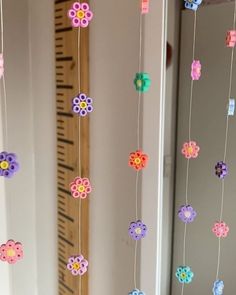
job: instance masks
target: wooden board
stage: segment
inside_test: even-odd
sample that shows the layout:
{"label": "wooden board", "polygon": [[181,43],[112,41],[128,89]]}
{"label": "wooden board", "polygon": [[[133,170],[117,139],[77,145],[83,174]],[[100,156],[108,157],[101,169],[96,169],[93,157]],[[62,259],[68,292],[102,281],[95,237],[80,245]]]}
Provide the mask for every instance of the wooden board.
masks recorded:
{"label": "wooden board", "polygon": [[[79,248],[79,200],[71,197],[69,186],[70,182],[78,175],[79,171],[79,155],[78,157],[79,144],[81,145],[81,161],[82,177],[89,177],[89,122],[87,117],[81,119],[81,134],[79,143],[79,129],[78,130],[79,117],[71,112],[72,98],[78,95],[78,79],[78,60],[80,57],[80,74],[81,92],[88,94],[89,86],[88,80],[89,75],[88,70],[88,29],[81,29],[80,40],[80,54],[78,51],[78,29],[72,29],[70,21],[67,16],[67,11],[75,1],[57,0],[55,3],[55,46],[56,68],[56,101],[57,123],[57,155],[58,219],[58,291],[60,295],[79,295],[79,277],[74,277],[66,268],[68,257],[78,254]],[[82,214],[81,218],[82,224],[82,239],[81,244],[83,256],[88,260],[88,199],[82,201]],[[82,278],[82,295],[88,295],[88,272]]]}

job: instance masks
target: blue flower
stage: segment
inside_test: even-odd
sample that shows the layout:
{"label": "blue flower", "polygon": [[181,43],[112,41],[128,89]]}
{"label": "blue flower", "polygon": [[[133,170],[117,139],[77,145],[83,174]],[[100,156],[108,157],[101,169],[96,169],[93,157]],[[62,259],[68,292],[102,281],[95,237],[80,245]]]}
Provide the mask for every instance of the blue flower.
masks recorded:
{"label": "blue flower", "polygon": [[137,289],[135,289],[128,294],[129,295],[144,295],[146,294],[141,291]]}
{"label": "blue flower", "polygon": [[193,278],[194,274],[191,270],[192,269],[188,266],[179,266],[177,269],[175,274],[180,283],[187,283],[187,284],[191,283]]}
{"label": "blue flower", "polygon": [[223,295],[224,283],[222,280],[218,280],[214,282],[214,285],[212,291],[213,291],[213,295]]}
{"label": "blue flower", "polygon": [[190,9],[195,11],[199,8],[198,7],[202,2],[202,0],[184,0],[185,2],[185,8]]}

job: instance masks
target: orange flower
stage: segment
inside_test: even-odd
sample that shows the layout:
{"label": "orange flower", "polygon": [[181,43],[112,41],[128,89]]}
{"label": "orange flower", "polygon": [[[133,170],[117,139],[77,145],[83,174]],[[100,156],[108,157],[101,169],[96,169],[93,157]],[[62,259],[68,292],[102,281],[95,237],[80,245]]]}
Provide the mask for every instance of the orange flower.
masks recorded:
{"label": "orange flower", "polygon": [[138,171],[146,167],[148,159],[148,156],[141,151],[142,150],[138,150],[135,152],[130,153],[129,160],[129,166],[134,168],[134,169]]}

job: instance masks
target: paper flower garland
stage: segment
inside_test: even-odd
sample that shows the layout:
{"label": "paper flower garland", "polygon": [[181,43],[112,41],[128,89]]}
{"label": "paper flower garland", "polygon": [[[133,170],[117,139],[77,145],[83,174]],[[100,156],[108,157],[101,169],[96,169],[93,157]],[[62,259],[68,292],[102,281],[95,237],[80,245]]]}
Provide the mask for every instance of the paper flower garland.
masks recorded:
{"label": "paper flower garland", "polygon": [[83,28],[88,26],[93,17],[93,14],[91,10],[90,12],[90,8],[88,4],[86,3],[75,2],[72,6],[72,8],[68,11],[68,15],[69,17],[72,21],[72,26],[75,27],[83,27]]}
{"label": "paper flower garland", "polygon": [[132,290],[134,291],[129,292],[129,294],[127,295],[145,295],[143,292],[137,289]]}
{"label": "paper flower garland", "polygon": [[229,230],[229,228],[225,222],[216,222],[213,227],[212,230],[212,231],[218,238],[222,238],[227,237]]}
{"label": "paper flower garland", "polygon": [[191,74],[192,80],[199,80],[199,79],[201,76],[201,64],[199,60],[194,60],[191,67],[192,71],[191,69]]}
{"label": "paper flower garland", "polygon": [[0,260],[8,262],[10,264],[15,264],[17,261],[22,259],[23,257],[23,249],[22,244],[13,240],[8,240],[8,242],[6,244],[2,244],[0,247]]}
{"label": "paper flower garland", "polygon": [[192,272],[190,267],[188,266],[179,266],[177,269],[176,273],[175,274],[180,283],[187,283],[187,284],[191,283],[194,276],[193,272]]}
{"label": "paper flower garland", "polygon": [[184,0],[185,2],[185,8],[189,9],[194,10],[196,11],[198,8],[198,7],[202,2],[202,0]]}
{"label": "paper flower garland", "polygon": [[88,262],[86,259],[84,259],[83,255],[79,255],[77,256],[73,256],[68,259],[67,269],[71,271],[72,275],[76,276],[78,275],[82,276],[83,274],[87,272]]}
{"label": "paper flower garland", "polygon": [[4,63],[3,54],[0,54],[0,80],[2,78],[4,71]]}
{"label": "paper flower garland", "polygon": [[217,163],[215,167],[215,172],[216,176],[217,176],[221,179],[225,178],[226,175],[227,177],[228,172],[228,168],[226,164],[227,163],[225,163],[222,161],[221,161]]}
{"label": "paper flower garland", "polygon": [[189,205],[184,205],[180,207],[178,213],[178,217],[185,223],[189,223],[193,222],[197,214],[195,210]]}
{"label": "paper flower garland", "polygon": [[182,149],[182,153],[185,157],[186,158],[188,159],[193,158],[197,158],[198,154],[200,150],[200,148],[201,147],[197,146],[196,142],[192,141],[184,143]]}
{"label": "paper flower garland", "polygon": [[2,152],[1,154],[0,152],[0,176],[4,176],[4,177],[8,178],[12,177],[14,173],[18,171],[19,167],[19,164],[18,164],[16,155],[13,153]]}
{"label": "paper flower garland", "polygon": [[235,30],[231,30],[227,32],[226,39],[226,45],[227,47],[231,47],[231,48],[235,47],[236,41],[236,32]]}
{"label": "paper flower garland", "polygon": [[93,111],[93,107],[92,105],[93,101],[92,98],[88,97],[83,93],[82,93],[73,99],[73,107],[72,105],[73,112],[77,113],[78,114],[83,117],[87,115],[89,113]]}
{"label": "paper flower garland", "polygon": [[138,171],[146,167],[148,160],[148,156],[141,151],[142,150],[138,150],[135,152],[130,153],[129,160],[129,166],[134,168],[134,169]]}
{"label": "paper flower garland", "polygon": [[87,196],[92,190],[90,182],[88,178],[86,178],[76,177],[72,183],[70,183],[70,187],[72,195],[74,198],[78,198],[85,199]]}
{"label": "paper flower garland", "polygon": [[140,220],[136,221],[138,222],[131,222],[129,228],[129,235],[130,235],[132,239],[136,240],[140,240],[140,239],[145,237],[146,236],[147,228],[145,224]]}
{"label": "paper flower garland", "polygon": [[222,280],[218,280],[214,282],[214,285],[212,291],[213,291],[213,295],[223,295],[224,283]]}
{"label": "paper flower garland", "polygon": [[149,75],[146,73],[142,72],[140,73],[136,73],[135,79],[134,80],[134,84],[137,91],[141,92],[145,92],[149,90],[151,83],[151,81]]}

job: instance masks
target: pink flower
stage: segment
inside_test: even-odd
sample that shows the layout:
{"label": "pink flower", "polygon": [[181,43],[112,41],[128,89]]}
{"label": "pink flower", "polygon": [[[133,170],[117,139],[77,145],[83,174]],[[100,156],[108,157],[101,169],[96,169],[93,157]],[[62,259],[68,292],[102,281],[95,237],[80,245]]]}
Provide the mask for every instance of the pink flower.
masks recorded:
{"label": "pink flower", "polygon": [[225,222],[216,222],[213,227],[212,230],[212,231],[218,238],[222,237],[226,237],[228,235],[229,229],[229,228]]}
{"label": "pink flower", "polygon": [[90,12],[90,8],[88,4],[86,3],[75,2],[72,6],[72,7],[68,12],[68,16],[72,21],[72,26],[75,27],[87,27],[89,23],[89,21],[91,21],[93,17],[93,14],[91,10]]}
{"label": "pink flower", "polygon": [[3,54],[0,54],[0,78],[2,78],[4,71],[4,63]]}
{"label": "pink flower", "polygon": [[235,47],[236,41],[236,32],[235,30],[231,30],[227,32],[226,39],[226,46],[229,47]]}
{"label": "pink flower", "polygon": [[186,158],[188,159],[193,158],[197,158],[198,154],[199,150],[200,152],[200,148],[201,147],[197,146],[196,142],[192,141],[188,142],[187,142],[183,144],[182,153],[185,157]]}
{"label": "pink flower", "polygon": [[0,260],[8,262],[9,264],[13,264],[17,262],[19,260],[23,258],[23,249],[22,244],[13,240],[7,240],[9,241],[5,244],[2,244],[0,247]]}
{"label": "pink flower", "polygon": [[71,271],[72,275],[76,276],[78,275],[82,276],[86,271],[87,273],[88,261],[85,259],[84,259],[83,255],[79,255],[77,256],[73,256],[68,259],[67,268],[67,269]]}
{"label": "pink flower", "polygon": [[199,60],[194,60],[192,64],[192,69],[191,74],[192,80],[199,80],[199,79],[201,75],[201,64]]}
{"label": "pink flower", "polygon": [[90,182],[88,178],[86,178],[76,177],[72,183],[71,182],[70,187],[72,195],[74,198],[78,198],[85,199],[87,196],[92,190]]}

